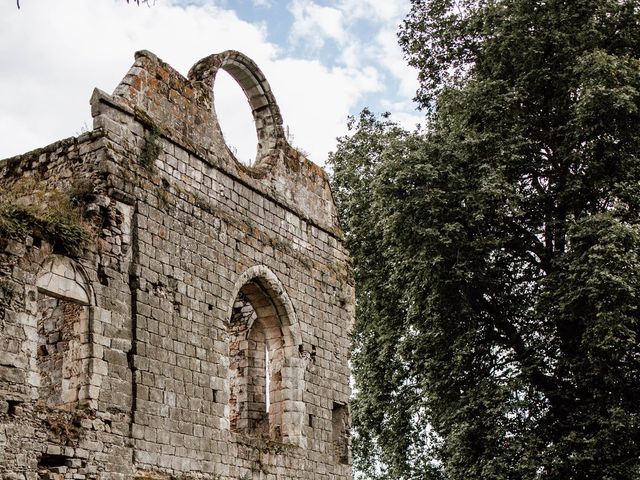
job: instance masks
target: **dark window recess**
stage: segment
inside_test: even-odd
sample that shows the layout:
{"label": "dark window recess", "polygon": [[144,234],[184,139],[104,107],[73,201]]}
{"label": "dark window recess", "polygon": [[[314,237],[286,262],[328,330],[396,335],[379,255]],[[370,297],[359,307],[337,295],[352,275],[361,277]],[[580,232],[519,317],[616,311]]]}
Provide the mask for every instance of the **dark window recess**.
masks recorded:
{"label": "dark window recess", "polygon": [[258,282],[250,281],[242,287],[235,301],[229,325],[229,429],[234,432],[269,437],[276,440],[281,440],[284,415],[284,403],[282,365],[284,361],[284,344],[279,315],[274,306],[273,300]]}
{"label": "dark window recess", "polygon": [[349,464],[349,415],[347,405],[336,403],[334,403],[332,413],[332,437],[334,449],[334,454],[337,461],[342,464]]}
{"label": "dark window recess", "polygon": [[64,455],[47,454],[43,454],[40,458],[38,462],[38,468],[50,468],[61,467],[65,466],[67,462],[70,458]]}
{"label": "dark window recess", "polygon": [[308,417],[308,426],[313,428],[314,426],[314,419],[312,414],[309,414]]}
{"label": "dark window recess", "polygon": [[97,273],[100,284],[104,286],[109,286],[109,281],[108,276],[107,276],[103,265],[99,264]]}
{"label": "dark window recess", "polygon": [[212,389],[212,402],[217,403],[218,399],[218,390],[214,389]]}
{"label": "dark window recess", "polygon": [[7,412],[9,416],[14,416],[16,413],[17,407],[23,403],[24,402],[22,402],[18,400],[7,400],[8,405],[8,409]]}
{"label": "dark window recess", "polygon": [[81,380],[82,362],[79,355],[81,344],[80,328],[88,321],[89,310],[86,306],[61,298],[57,298],[47,295],[41,295],[38,301],[39,315],[37,320],[38,334],[38,343],[36,359],[40,376],[39,397],[49,405],[73,404],[78,400],[81,389]]}

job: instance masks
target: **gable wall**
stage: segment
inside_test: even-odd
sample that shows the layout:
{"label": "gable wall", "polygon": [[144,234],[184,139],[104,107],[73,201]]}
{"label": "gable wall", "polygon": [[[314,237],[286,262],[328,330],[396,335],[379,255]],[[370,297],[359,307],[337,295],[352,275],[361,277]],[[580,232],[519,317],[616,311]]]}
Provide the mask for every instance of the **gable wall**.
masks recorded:
{"label": "gable wall", "polygon": [[[44,450],[73,446],[70,463],[79,449],[84,457],[72,471],[90,477],[92,471],[105,471],[100,478],[128,478],[135,473],[181,474],[206,478],[350,478],[349,459],[336,452],[334,437],[335,408],[348,404],[348,331],[353,314],[353,288],[347,255],[342,246],[327,178],[321,170],[283,144],[255,170],[237,164],[221,138],[215,119],[207,116],[206,86],[191,83],[151,54],[143,53],[113,96],[96,91],[92,99],[95,150],[80,156],[96,191],[86,208],[99,213],[96,240],[78,258],[93,288],[95,300],[89,307],[91,346],[85,364],[88,387],[85,404],[75,410],[54,413],[70,421],[81,412],[89,417],[69,441],[34,423],[36,409],[53,416],[39,401],[37,384],[27,388],[27,376],[37,383],[35,340],[23,338],[39,314],[18,300],[6,308],[18,334],[2,334],[26,360],[25,377],[5,378],[0,387],[21,399],[25,422],[31,422],[29,434],[10,426],[8,403],[3,426],[7,456],[0,456],[0,471],[32,472]],[[228,381],[228,322],[240,279],[249,270],[274,275],[282,286],[295,318],[299,345],[291,345],[282,372],[287,394],[297,395],[284,417],[290,435],[276,440],[229,430]],[[4,274],[18,291],[33,291],[38,268],[53,249],[45,242],[34,248],[28,241],[2,240]],[[24,458],[12,461],[9,455],[24,434],[40,438]],[[148,150],[155,152],[149,165]],[[66,162],[79,162],[71,155]]]}

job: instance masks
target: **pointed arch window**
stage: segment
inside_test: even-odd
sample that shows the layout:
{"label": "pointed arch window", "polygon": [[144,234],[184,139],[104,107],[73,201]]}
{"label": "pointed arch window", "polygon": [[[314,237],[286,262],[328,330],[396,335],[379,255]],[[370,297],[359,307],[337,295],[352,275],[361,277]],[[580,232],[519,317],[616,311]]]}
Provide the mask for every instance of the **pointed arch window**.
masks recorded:
{"label": "pointed arch window", "polygon": [[301,342],[299,330],[291,304],[279,281],[271,272],[265,269],[253,269],[245,273],[238,282],[228,324],[229,365],[228,371],[229,427],[231,431],[242,434],[263,436],[293,444],[304,445],[302,434],[305,410],[302,395],[304,380],[304,365],[299,353]]}

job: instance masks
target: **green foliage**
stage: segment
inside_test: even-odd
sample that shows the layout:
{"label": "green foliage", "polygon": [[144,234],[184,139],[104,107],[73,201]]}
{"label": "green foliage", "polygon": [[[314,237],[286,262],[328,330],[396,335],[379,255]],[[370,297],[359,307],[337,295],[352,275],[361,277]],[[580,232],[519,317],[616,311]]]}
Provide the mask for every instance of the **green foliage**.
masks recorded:
{"label": "green foliage", "polygon": [[399,35],[409,62],[418,68],[421,85],[417,99],[429,115],[425,132],[407,132],[365,111],[331,157],[334,188],[355,270],[357,285],[357,311],[353,358],[357,392],[354,407],[356,465],[367,478],[422,479],[640,479],[640,129],[640,8],[636,1],[592,0],[415,0]]}
{"label": "green foliage", "polygon": [[93,182],[89,179],[86,178],[82,179],[78,179],[72,182],[71,187],[69,190],[68,196],[72,205],[77,205],[89,203],[93,199],[94,195],[94,187]]}
{"label": "green foliage", "polygon": [[53,245],[65,253],[76,255],[81,254],[82,249],[92,237],[92,233],[89,227],[83,223],[79,212],[69,206],[68,201],[60,197],[54,197],[48,206],[36,204],[24,205],[18,203],[7,195],[0,197],[0,237],[22,240],[28,235],[39,236],[46,239]]}

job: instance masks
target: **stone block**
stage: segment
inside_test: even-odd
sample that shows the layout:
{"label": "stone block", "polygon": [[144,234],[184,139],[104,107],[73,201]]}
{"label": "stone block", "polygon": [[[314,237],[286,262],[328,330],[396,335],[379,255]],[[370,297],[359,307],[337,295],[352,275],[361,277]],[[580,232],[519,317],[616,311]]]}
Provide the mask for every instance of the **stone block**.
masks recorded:
{"label": "stone block", "polygon": [[0,382],[4,382],[12,384],[25,384],[25,371],[17,368],[0,365]]}

